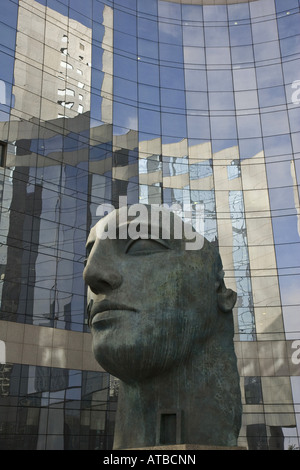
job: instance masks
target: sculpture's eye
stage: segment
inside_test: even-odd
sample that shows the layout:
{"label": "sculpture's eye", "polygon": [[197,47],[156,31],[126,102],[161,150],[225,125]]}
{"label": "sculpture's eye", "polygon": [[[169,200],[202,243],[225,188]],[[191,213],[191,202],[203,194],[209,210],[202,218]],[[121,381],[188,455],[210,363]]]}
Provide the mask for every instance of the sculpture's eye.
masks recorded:
{"label": "sculpture's eye", "polygon": [[89,243],[88,243],[86,247],[86,258],[84,260],[84,266],[86,266],[88,259],[89,256],[93,247],[95,242],[94,241]]}
{"label": "sculpture's eye", "polygon": [[144,239],[139,239],[135,240],[131,240],[128,244],[126,248],[126,253],[130,255],[148,255],[161,252],[170,249],[170,247],[166,241],[159,239],[160,240]]}

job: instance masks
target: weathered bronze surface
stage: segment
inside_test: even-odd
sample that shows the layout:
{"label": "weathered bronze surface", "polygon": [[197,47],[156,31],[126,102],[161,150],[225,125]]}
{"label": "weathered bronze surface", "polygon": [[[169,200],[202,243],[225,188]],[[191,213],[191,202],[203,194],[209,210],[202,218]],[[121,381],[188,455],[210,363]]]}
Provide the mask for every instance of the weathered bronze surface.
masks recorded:
{"label": "weathered bronze surface", "polygon": [[205,239],[201,250],[186,250],[183,239],[174,239],[172,232],[169,240],[116,239],[102,238],[112,217],[121,214],[117,211],[103,218],[91,231],[87,244],[88,256],[83,278],[88,286],[88,311],[93,341],[93,348],[96,359],[105,370],[120,379],[120,388],[114,442],[114,449],[134,448],[173,444],[190,444],[220,446],[236,446],[241,423],[241,403],[239,379],[233,341],[233,322],[232,309],[236,301],[236,293],[225,287],[223,269],[219,253],[211,243]]}

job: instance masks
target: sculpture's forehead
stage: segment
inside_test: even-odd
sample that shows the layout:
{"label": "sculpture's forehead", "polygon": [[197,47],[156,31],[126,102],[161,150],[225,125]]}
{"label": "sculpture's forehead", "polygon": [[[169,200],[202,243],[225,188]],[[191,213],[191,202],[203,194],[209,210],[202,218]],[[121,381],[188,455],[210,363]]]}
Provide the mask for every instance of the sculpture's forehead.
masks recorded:
{"label": "sculpture's forehead", "polygon": [[[149,238],[166,238],[179,240],[183,241],[185,232],[183,220],[177,215],[165,208],[159,208],[137,205],[142,207],[143,210],[137,214],[132,214],[128,208],[124,207],[114,210],[97,222],[90,232],[87,243],[95,242],[97,238],[101,239],[104,232],[108,233],[104,238],[117,239],[124,239],[124,234],[127,234],[125,238],[136,238],[136,236],[132,237],[132,233],[136,234],[140,232],[149,233]],[[135,233],[135,227],[137,231]]]}
{"label": "sculpture's forehead", "polygon": [[[145,231],[143,232],[149,234],[145,238],[155,239],[152,233],[159,234],[159,238],[166,240],[170,243],[170,247],[176,251],[185,252],[191,263],[197,267],[197,263],[205,264],[206,268],[209,266],[214,269],[213,267],[217,259],[217,253],[215,247],[207,240],[203,236],[204,242],[199,250],[191,251],[185,249],[185,245],[184,228],[185,224],[180,217],[167,210],[160,212],[160,217],[152,217],[150,212],[146,212],[138,216],[139,227],[138,232],[143,225]],[[106,248],[109,238],[117,250],[118,245],[124,243],[124,239],[130,239],[129,228],[130,224],[136,223],[136,217],[128,214],[128,208],[124,207],[120,209],[114,210],[97,222],[91,229],[86,244],[87,248],[92,248],[93,243],[97,242],[97,251],[102,245],[103,234],[105,234]],[[180,224],[182,228],[182,237],[177,237],[176,231],[175,227],[179,227]],[[169,238],[164,236],[163,228],[169,225]],[[111,229],[113,230],[107,236],[107,232]]]}

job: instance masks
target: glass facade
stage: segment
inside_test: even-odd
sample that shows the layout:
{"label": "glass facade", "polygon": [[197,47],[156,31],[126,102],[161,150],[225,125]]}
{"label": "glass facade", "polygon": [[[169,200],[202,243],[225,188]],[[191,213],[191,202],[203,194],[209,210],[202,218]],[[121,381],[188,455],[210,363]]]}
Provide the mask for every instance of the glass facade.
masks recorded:
{"label": "glass facade", "polygon": [[237,2],[129,0],[7,0],[1,5],[0,36],[0,202],[1,206],[0,251],[0,449],[111,449],[118,383],[96,365],[90,350],[90,337],[85,314],[86,300],[82,274],[87,234],[97,220],[97,207],[103,203],[118,206],[119,196],[126,196],[129,205],[135,202],[204,205],[205,236],[219,247],[226,273],[226,284],[238,293],[238,301],[234,310],[236,351],[239,365],[244,413],[239,445],[254,449],[286,449],[299,447],[300,429],[300,293],[299,282],[300,210],[298,181],[300,177],[300,2],[296,0],[260,0]]}

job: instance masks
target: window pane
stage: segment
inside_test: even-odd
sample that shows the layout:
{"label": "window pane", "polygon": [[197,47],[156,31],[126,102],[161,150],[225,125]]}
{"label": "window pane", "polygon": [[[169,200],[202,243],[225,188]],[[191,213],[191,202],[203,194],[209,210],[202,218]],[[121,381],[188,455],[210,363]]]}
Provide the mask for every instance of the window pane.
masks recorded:
{"label": "window pane", "polygon": [[191,47],[185,46],[184,49],[184,60],[185,64],[196,64],[196,65],[205,63],[205,57],[204,48],[196,47]]}
{"label": "window pane", "polygon": [[269,65],[271,66],[258,67],[256,71],[257,73],[257,82],[258,88],[262,88],[274,86],[283,84],[283,77],[281,65]]}
{"label": "window pane", "polygon": [[206,47],[217,46],[228,46],[229,44],[229,38],[228,29],[227,27],[215,26],[206,26],[204,29],[205,37],[205,41]]}
{"label": "window pane", "polygon": [[187,90],[192,91],[203,91],[207,90],[207,81],[206,72],[204,71],[196,70],[192,70],[186,69],[185,72],[185,85]]}
{"label": "window pane", "polygon": [[194,22],[196,21],[200,22],[203,18],[203,7],[199,5],[188,5],[182,4],[182,19],[185,20],[190,20]]}
{"label": "window pane", "polygon": [[231,57],[229,48],[219,47],[215,48],[206,48],[206,54],[207,64],[210,65],[219,65],[230,64],[231,62]]}
{"label": "window pane", "polygon": [[179,89],[184,89],[184,74],[183,69],[170,67],[161,66],[160,71],[161,87]]}
{"label": "window pane", "polygon": [[282,134],[286,134],[289,130],[289,126],[287,114],[286,112],[275,112],[273,113],[267,113],[261,115],[263,134],[267,136]]}
{"label": "window pane", "polygon": [[278,38],[277,26],[276,21],[272,20],[273,21],[262,21],[255,23],[252,24],[252,28],[253,40],[254,43],[260,43],[274,40]]}
{"label": "window pane", "polygon": [[240,92],[235,92],[235,98],[236,108],[239,110],[245,109],[258,108],[258,102],[257,91],[238,91]]}
{"label": "window pane", "polygon": [[188,92],[190,91],[186,92],[186,105],[187,109],[202,110],[207,110],[208,108],[208,100],[207,93],[201,92]]}
{"label": "window pane", "polygon": [[150,85],[157,86],[159,85],[159,71],[158,66],[150,64],[140,61],[138,61],[138,74],[139,80],[141,83]]}
{"label": "window pane", "polygon": [[183,44],[187,46],[204,46],[204,38],[203,27],[201,27],[197,25],[192,26],[194,25],[185,26],[184,24],[183,29]]}
{"label": "window pane", "polygon": [[158,41],[158,29],[157,24],[155,21],[146,19],[144,18],[138,18],[138,36],[142,38],[148,39],[154,41]]}
{"label": "window pane", "polygon": [[209,140],[210,138],[210,133],[209,120],[207,117],[203,116],[197,116],[189,115],[187,116],[188,136],[190,138],[201,139],[205,140]]}
{"label": "window pane", "polygon": [[209,94],[209,105],[211,110],[233,110],[235,107],[234,100],[234,96],[232,92],[212,92],[210,93]]}
{"label": "window pane", "polygon": [[207,72],[208,78],[208,86],[210,91],[230,91],[233,89],[232,78],[232,73],[229,71],[223,70],[221,71],[209,71]]}
{"label": "window pane", "polygon": [[246,69],[233,70],[234,87],[236,91],[248,90],[255,89],[257,88],[256,83],[256,76],[255,71],[254,69],[244,68]]}
{"label": "window pane", "polygon": [[243,24],[241,25],[237,24],[237,25],[230,26],[230,42],[232,46],[236,46],[247,45],[252,44],[252,35],[251,26],[248,24]]}
{"label": "window pane", "polygon": [[238,130],[238,134],[240,138],[246,138],[257,137],[261,135],[261,132],[260,119],[258,115],[249,115],[245,116],[238,116],[237,119]]}

